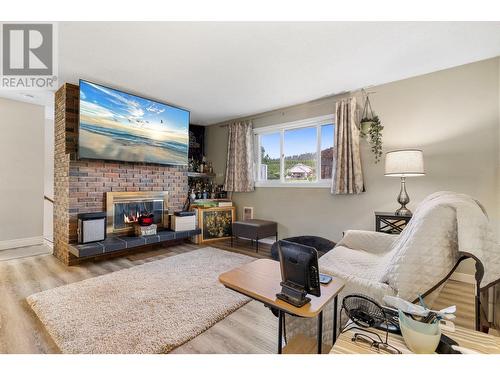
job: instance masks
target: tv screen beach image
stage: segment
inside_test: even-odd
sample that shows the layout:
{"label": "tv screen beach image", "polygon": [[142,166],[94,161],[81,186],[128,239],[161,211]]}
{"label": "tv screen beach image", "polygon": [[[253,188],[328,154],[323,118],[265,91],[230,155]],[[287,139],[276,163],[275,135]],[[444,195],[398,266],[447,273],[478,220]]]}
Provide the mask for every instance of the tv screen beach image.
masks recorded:
{"label": "tv screen beach image", "polygon": [[180,165],[187,164],[188,146],[189,112],[185,110],[85,81],[80,81],[80,111],[79,154],[80,158],[85,158]]}

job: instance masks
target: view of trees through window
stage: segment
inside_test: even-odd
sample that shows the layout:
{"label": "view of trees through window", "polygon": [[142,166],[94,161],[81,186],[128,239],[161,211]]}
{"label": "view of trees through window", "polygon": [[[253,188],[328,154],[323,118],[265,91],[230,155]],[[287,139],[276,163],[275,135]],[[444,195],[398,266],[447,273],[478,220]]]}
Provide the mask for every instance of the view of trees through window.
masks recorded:
{"label": "view of trees through window", "polygon": [[[264,133],[259,136],[260,144],[260,162],[258,179],[261,181],[272,180],[281,180],[281,153],[283,153],[283,178],[285,182],[315,182],[321,179],[330,179],[332,175],[333,147],[334,127],[332,123],[319,126],[313,126],[283,130],[272,133]],[[318,152],[320,152],[320,174],[318,177]],[[281,150],[281,138],[283,135],[283,150]],[[320,139],[318,143],[318,132]]]}
{"label": "view of trees through window", "polygon": [[259,179],[262,180],[280,180],[280,138],[281,136],[279,132],[275,133],[261,135],[261,167]]}
{"label": "view of trees through window", "polygon": [[284,155],[285,165],[284,172],[285,180],[290,181],[315,181],[317,174],[317,127],[307,127],[297,129],[285,130],[284,135]]}
{"label": "view of trees through window", "polygon": [[334,138],[334,128],[333,124],[321,125],[321,179],[331,179],[332,177],[333,154]]}

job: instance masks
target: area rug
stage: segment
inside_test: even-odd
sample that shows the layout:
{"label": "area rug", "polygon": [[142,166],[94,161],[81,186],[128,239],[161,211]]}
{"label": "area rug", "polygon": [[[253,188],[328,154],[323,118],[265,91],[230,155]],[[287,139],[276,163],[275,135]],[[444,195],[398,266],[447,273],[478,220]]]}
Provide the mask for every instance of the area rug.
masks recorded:
{"label": "area rug", "polygon": [[225,288],[218,280],[219,274],[255,259],[250,257],[212,248],[198,250],[163,259],[41,292],[27,297],[27,301],[63,353],[166,353],[195,337],[249,301],[247,297]]}

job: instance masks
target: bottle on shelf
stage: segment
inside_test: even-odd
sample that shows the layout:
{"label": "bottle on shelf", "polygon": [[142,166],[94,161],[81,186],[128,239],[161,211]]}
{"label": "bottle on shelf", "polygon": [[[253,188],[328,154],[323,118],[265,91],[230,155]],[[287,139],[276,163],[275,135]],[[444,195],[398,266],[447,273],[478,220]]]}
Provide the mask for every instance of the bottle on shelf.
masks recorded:
{"label": "bottle on shelf", "polygon": [[189,158],[188,163],[188,171],[192,172],[194,169],[193,162],[193,158],[191,158],[193,157]]}

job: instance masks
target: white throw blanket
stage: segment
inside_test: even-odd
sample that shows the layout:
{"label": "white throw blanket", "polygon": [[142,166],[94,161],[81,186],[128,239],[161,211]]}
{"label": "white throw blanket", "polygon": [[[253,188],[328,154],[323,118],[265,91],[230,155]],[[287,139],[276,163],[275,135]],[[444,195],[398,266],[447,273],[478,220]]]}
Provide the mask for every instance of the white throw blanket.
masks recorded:
{"label": "white throw blanket", "polygon": [[490,224],[485,211],[481,204],[468,195],[445,191],[433,193],[427,197],[420,203],[414,216],[416,216],[420,210],[424,210],[428,207],[433,206],[440,206],[451,207],[456,213],[457,232],[458,252],[471,254],[480,260],[484,267],[484,275],[480,286],[483,288],[500,279],[500,246],[497,241],[494,231]]}

